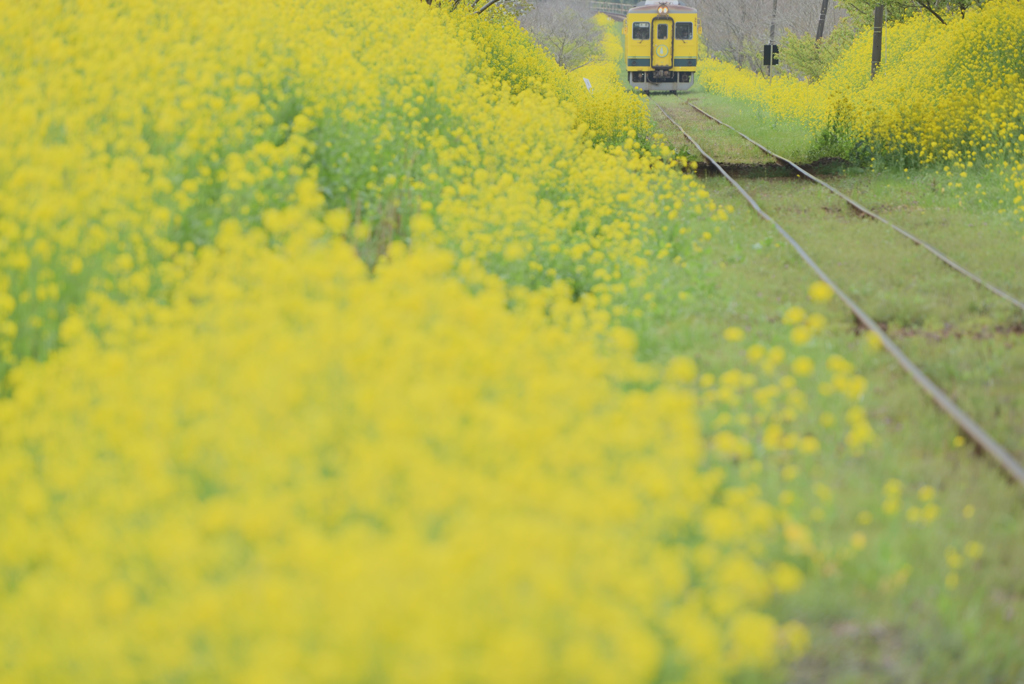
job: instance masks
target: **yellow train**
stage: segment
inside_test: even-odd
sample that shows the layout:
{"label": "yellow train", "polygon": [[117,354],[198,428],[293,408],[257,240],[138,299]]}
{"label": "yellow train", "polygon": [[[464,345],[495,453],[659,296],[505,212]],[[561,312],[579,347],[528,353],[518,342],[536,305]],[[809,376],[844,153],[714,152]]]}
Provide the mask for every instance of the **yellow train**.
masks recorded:
{"label": "yellow train", "polygon": [[694,8],[681,5],[678,0],[645,0],[643,3],[629,10],[623,23],[626,63],[630,84],[647,92],[681,92],[689,90],[695,81],[695,75],[698,53],[697,47],[698,17]]}

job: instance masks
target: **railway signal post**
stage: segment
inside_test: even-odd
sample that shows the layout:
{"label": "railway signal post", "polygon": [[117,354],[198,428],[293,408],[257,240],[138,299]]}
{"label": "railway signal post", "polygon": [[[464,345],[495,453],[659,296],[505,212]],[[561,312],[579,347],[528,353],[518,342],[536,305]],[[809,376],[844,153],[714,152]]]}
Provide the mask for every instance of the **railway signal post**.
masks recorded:
{"label": "railway signal post", "polygon": [[829,0],[822,0],[822,4],[820,14],[816,35],[816,40],[820,40],[823,36]]}
{"label": "railway signal post", "polygon": [[884,15],[884,6],[880,5],[875,7],[874,12],[873,43],[872,47],[871,68],[871,78],[873,79],[882,57],[882,34]]}

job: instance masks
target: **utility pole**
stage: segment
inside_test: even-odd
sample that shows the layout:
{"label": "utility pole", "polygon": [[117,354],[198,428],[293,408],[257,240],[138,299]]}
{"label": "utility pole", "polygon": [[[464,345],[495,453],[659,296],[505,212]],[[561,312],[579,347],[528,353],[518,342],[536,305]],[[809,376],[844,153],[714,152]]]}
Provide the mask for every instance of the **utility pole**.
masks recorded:
{"label": "utility pole", "polygon": [[875,6],[874,13],[874,17],[873,40],[871,62],[871,78],[873,78],[880,63],[882,58],[882,34],[884,15],[884,5]]}
{"label": "utility pole", "polygon": [[828,5],[829,0],[822,0],[820,15],[816,36],[816,40],[820,40],[823,36]]}
{"label": "utility pole", "polygon": [[[778,0],[773,0],[773,7],[770,27],[769,50],[769,55],[773,54],[773,47],[775,43],[775,28],[777,12],[777,6]],[[769,59],[768,68],[768,72],[769,80],[771,77],[771,66],[774,59]]]}

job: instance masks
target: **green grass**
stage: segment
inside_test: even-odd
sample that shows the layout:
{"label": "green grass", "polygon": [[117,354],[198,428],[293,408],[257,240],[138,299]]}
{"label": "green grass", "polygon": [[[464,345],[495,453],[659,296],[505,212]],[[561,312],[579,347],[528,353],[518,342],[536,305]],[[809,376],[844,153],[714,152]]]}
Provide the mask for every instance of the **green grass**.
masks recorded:
{"label": "green grass", "polygon": [[[735,134],[721,135],[711,132],[717,130],[727,130],[691,109],[686,103],[691,103],[744,132],[756,131],[773,142],[768,147],[777,153],[799,163],[809,161],[809,155],[815,141],[814,133],[800,124],[777,120],[757,105],[706,92],[698,82],[688,93],[672,96],[655,96],[651,102],[666,108],[673,117],[677,119],[677,114],[687,116],[695,131],[686,130],[701,142],[710,134],[714,141],[708,144],[720,144],[743,159],[771,160],[767,156]],[[755,136],[751,136],[760,142],[766,143]],[[727,155],[726,160],[734,161]],[[698,137],[697,132],[705,133]],[[708,153],[715,155],[709,148]]]}
{"label": "green grass", "polygon": [[[814,639],[809,655],[785,675],[783,682],[1020,682],[1024,676],[1024,544],[1024,489],[1009,482],[992,462],[968,446],[955,447],[956,426],[929,401],[887,354],[871,350],[844,306],[835,301],[826,306],[831,325],[817,344],[817,356],[834,351],[853,361],[871,383],[866,406],[879,440],[859,459],[838,450],[803,464],[802,479],[826,483],[837,495],[829,513],[811,524],[824,559],[813,566],[807,587],[773,607],[780,619],[798,618],[811,626]],[[872,316],[881,322],[915,361],[1005,446],[1024,456],[1024,315],[962,277],[884,225],[858,215],[819,186],[802,180],[770,178],[743,178],[742,184]],[[779,336],[781,313],[792,304],[807,306],[806,288],[814,276],[768,224],[754,214],[724,180],[708,176],[704,183],[716,203],[735,207],[734,215],[707,246],[709,267],[692,280],[698,290],[686,306],[666,313],[642,328],[642,353],[653,360],[690,352],[705,371],[718,372],[741,363],[739,350],[721,343],[721,330],[740,325],[754,341]],[[943,180],[933,172],[875,173],[850,168],[827,180],[1019,298],[1024,297],[1021,227],[995,199],[960,199],[941,191]],[[712,154],[731,164],[763,164],[769,161],[745,141],[683,106],[689,99],[783,155],[806,163],[814,135],[795,126],[772,122],[743,104],[697,91],[684,96],[655,98]],[[909,521],[906,512],[922,485],[935,486],[942,514],[930,524]],[[962,552],[968,540],[984,544],[984,555],[958,569],[959,587],[947,590],[947,549]],[[883,487],[891,478],[904,482],[903,506],[895,517],[882,511]],[[786,485],[777,478],[784,463],[767,462],[761,485],[773,497]],[[681,136],[652,107],[653,117],[670,142],[684,148]],[[855,552],[849,543],[854,532],[866,535],[867,547]],[[994,178],[980,174],[969,182],[994,187]],[[899,586],[899,571],[910,568],[906,584]],[[685,276],[663,287],[687,287]],[[863,510],[872,514],[866,525],[856,521]],[[977,510],[969,520],[961,513],[968,504]]]}
{"label": "green grass", "polygon": [[689,158],[702,162],[703,158],[694,146],[671,123],[662,111],[663,109],[691,136],[697,140],[703,150],[721,163],[733,165],[743,164],[752,165],[774,165],[774,159],[738,136],[732,135],[727,136],[719,135],[717,129],[722,127],[683,104],[684,97],[659,95],[651,100],[651,109],[654,120],[661,128],[660,132],[664,134],[676,145],[685,149]]}

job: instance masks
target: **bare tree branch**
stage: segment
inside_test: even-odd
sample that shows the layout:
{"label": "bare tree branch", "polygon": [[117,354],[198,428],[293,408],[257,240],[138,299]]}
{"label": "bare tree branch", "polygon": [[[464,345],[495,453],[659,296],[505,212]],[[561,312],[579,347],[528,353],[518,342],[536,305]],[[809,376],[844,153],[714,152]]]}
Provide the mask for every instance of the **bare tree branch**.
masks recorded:
{"label": "bare tree branch", "polygon": [[533,9],[522,16],[520,20],[522,25],[533,34],[538,43],[548,51],[558,64],[568,69],[574,69],[590,62],[600,54],[603,30],[592,21],[593,13],[587,0],[539,0]]}
{"label": "bare tree branch", "polygon": [[945,25],[946,23],[940,15],[933,8],[930,2],[926,0],[917,0],[917,4],[933,15],[939,22]]}

